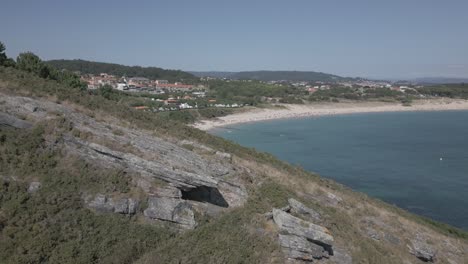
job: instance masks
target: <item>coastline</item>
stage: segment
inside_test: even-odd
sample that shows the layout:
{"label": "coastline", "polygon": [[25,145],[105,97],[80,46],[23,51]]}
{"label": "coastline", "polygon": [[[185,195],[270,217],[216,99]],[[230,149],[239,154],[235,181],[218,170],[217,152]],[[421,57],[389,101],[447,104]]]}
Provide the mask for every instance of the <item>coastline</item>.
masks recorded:
{"label": "coastline", "polygon": [[277,109],[271,108],[256,108],[249,111],[234,114],[221,117],[211,120],[203,120],[194,124],[193,127],[206,131],[216,128],[236,124],[281,119],[311,117],[346,114],[363,113],[394,112],[423,111],[439,111],[462,110],[468,110],[468,100],[443,98],[441,99],[435,99],[415,100],[411,106],[404,106],[399,103],[371,102],[351,102],[329,103],[323,103],[299,105],[291,105],[281,104],[282,107]]}

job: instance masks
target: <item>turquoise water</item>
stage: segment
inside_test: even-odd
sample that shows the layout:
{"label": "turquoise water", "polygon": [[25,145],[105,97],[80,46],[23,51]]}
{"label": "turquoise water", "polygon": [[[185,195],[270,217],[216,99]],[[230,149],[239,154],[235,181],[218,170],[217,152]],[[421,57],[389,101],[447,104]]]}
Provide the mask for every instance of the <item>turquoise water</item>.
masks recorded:
{"label": "turquoise water", "polygon": [[280,158],[326,177],[333,179],[354,189],[368,194],[418,214],[468,230],[468,111],[451,111],[449,112],[414,112],[359,114],[270,121],[237,125],[230,127],[213,130],[212,133],[237,142],[243,145],[271,153]]}

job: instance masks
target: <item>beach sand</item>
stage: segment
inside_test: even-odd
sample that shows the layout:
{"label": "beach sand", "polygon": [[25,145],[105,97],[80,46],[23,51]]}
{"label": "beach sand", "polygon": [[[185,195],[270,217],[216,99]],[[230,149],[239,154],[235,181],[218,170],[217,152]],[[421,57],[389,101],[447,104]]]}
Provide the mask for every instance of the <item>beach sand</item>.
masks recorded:
{"label": "beach sand", "polygon": [[219,127],[242,123],[279,119],[297,118],[330,115],[362,113],[387,112],[414,111],[433,111],[456,110],[468,110],[468,100],[443,98],[439,99],[415,100],[411,106],[404,106],[399,103],[371,102],[354,102],[326,103],[320,103],[300,105],[290,105],[284,104],[280,107],[264,108],[253,108],[252,110],[221,117],[210,120],[204,120],[196,123],[192,126],[202,130],[208,130]]}

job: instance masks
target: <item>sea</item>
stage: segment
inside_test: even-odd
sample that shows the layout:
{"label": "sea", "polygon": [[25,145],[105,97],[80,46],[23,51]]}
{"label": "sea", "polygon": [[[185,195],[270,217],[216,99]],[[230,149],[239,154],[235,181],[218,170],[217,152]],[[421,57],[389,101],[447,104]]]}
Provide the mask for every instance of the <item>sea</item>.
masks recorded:
{"label": "sea", "polygon": [[265,121],[252,123],[239,124],[212,130],[209,132],[248,147],[252,147],[260,151],[268,152],[281,159],[348,186],[357,191],[362,192],[420,215],[464,229],[468,231],[468,111],[433,111],[429,112],[398,112],[354,114]]}

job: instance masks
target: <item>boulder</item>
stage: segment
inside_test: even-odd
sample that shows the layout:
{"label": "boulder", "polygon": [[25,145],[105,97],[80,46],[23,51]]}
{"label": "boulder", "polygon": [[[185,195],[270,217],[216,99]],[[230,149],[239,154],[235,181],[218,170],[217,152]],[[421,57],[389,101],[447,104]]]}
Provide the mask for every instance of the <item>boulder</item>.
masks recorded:
{"label": "boulder", "polygon": [[374,229],[370,227],[366,227],[365,232],[367,236],[377,241],[379,241],[381,238],[380,232],[379,232]]}
{"label": "boulder", "polygon": [[420,235],[418,234],[415,239],[411,240],[410,253],[412,254],[421,260],[425,262],[433,262],[435,261],[436,253],[434,249],[429,245],[427,243],[424,238]]}
{"label": "boulder", "polygon": [[8,114],[0,112],[0,128],[3,127],[11,127],[21,129],[31,128],[32,124],[26,121],[20,119]]}
{"label": "boulder", "polygon": [[216,156],[220,157],[218,158],[226,159],[230,160],[232,157],[232,155],[231,154],[219,151],[216,151]]}
{"label": "boulder", "polygon": [[36,104],[32,103],[27,103],[23,105],[23,106],[27,111],[32,112],[32,113],[37,111],[38,110],[38,106]]}
{"label": "boulder", "polygon": [[131,198],[125,198],[115,199],[109,198],[103,194],[97,194],[92,201],[87,202],[87,206],[94,209],[99,212],[112,212],[122,214],[135,214],[139,205],[139,201],[135,199]]}
{"label": "boulder", "polygon": [[150,197],[148,200],[148,208],[144,210],[144,215],[149,218],[164,221],[175,223],[186,229],[191,229],[195,228],[197,224],[195,220],[194,213],[190,204],[184,200],[180,199],[163,197]]}
{"label": "boulder", "polygon": [[330,251],[334,241],[333,237],[330,235],[328,230],[324,227],[303,220],[293,216],[281,210],[277,209],[273,209],[273,219],[281,231],[285,233],[302,237],[306,238],[306,239],[324,247]]}
{"label": "boulder", "polygon": [[87,203],[88,207],[92,208],[99,212],[113,212],[114,210],[114,206],[111,199],[109,199],[103,194],[98,194],[94,197],[95,198]]}
{"label": "boulder", "polygon": [[319,213],[312,209],[305,206],[305,205],[298,201],[292,198],[291,197],[288,201],[290,208],[290,212],[294,213],[295,214],[300,215],[315,221],[320,221],[321,217]]}
{"label": "boulder", "polygon": [[33,193],[40,189],[41,185],[41,183],[39,182],[31,182],[29,185],[28,189],[27,190],[28,193]]}
{"label": "boulder", "polygon": [[335,206],[342,202],[342,198],[332,193],[328,192],[326,192],[326,198],[329,203]]}
{"label": "boulder", "polygon": [[126,214],[128,213],[128,199],[122,198],[124,199],[119,199],[114,202],[114,211],[115,213]]}
{"label": "boulder", "polygon": [[182,198],[182,191],[174,187],[168,186],[164,186],[166,187],[160,187],[154,188],[153,192],[155,196],[159,197],[178,198]]}
{"label": "boulder", "polygon": [[300,236],[292,235],[286,235],[280,234],[279,239],[280,245],[284,254],[286,258],[299,260],[306,261],[313,261],[313,259],[320,259],[329,257],[329,253],[322,247],[318,245],[311,242],[305,238]]}
{"label": "boulder", "polygon": [[137,212],[137,210],[139,206],[139,201],[135,199],[129,198],[128,201],[128,214],[136,214]]}
{"label": "boulder", "polygon": [[352,258],[348,251],[341,247],[336,247],[335,245],[334,249],[333,254],[330,259],[331,260],[335,263],[338,264],[351,264],[353,263]]}
{"label": "boulder", "polygon": [[395,245],[399,245],[400,243],[400,239],[397,237],[389,233],[385,233],[384,235],[384,239],[389,242]]}
{"label": "boulder", "polygon": [[125,214],[134,214],[138,211],[137,210],[139,203],[139,201],[131,198],[122,198],[113,202],[114,208],[114,213]]}
{"label": "boulder", "polygon": [[287,213],[287,211],[298,210],[299,207],[306,211],[307,207],[294,200],[289,204],[293,204],[281,209],[273,209],[272,214],[273,221],[275,222],[279,229],[279,242],[286,260],[303,261],[312,261],[315,259],[329,258],[334,255],[332,247],[334,242],[333,238],[329,233],[327,229],[323,227],[301,219]]}
{"label": "boulder", "polygon": [[218,187],[220,194],[225,200],[229,207],[238,207],[244,205],[248,198],[248,193],[246,188],[242,184],[233,182],[223,181],[225,180],[220,180],[218,184]]}

